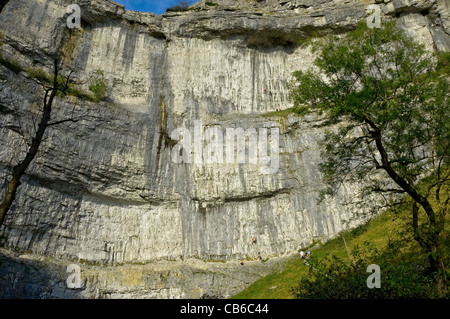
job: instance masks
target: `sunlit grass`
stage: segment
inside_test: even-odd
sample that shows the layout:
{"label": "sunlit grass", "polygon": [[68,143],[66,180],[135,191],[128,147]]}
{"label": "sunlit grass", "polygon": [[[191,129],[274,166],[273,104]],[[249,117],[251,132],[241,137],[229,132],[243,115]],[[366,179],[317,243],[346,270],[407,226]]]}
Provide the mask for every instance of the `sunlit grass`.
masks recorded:
{"label": "sunlit grass", "polygon": [[[390,211],[386,211],[366,224],[352,230],[347,231],[341,234],[337,237],[321,245],[317,249],[311,250],[313,258],[321,259],[332,253],[340,258],[348,260],[348,257],[343,238],[344,238],[350,252],[357,245],[361,245],[365,242],[369,242],[375,246],[380,252],[385,251],[391,241],[403,239],[405,244],[400,250],[398,254],[398,262],[400,263],[417,261],[425,256],[424,252],[409,234],[406,238],[400,238],[398,234],[399,230],[405,229],[410,222],[409,211],[404,211],[397,213]],[[260,279],[251,285],[246,289],[233,297],[235,299],[293,299],[289,289],[299,284],[298,283],[303,276],[308,276],[310,270],[297,255],[290,260],[284,270],[267,276]],[[443,243],[447,251],[449,250],[448,229],[449,218],[447,216],[446,225],[446,231],[443,235]]]}

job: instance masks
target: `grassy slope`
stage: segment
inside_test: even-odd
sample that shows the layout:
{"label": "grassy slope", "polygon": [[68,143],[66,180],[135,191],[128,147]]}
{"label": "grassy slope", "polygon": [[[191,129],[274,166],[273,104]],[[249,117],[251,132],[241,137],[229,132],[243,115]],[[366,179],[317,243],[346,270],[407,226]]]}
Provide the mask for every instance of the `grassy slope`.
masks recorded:
{"label": "grassy slope", "polygon": [[[336,238],[325,243],[314,250],[311,250],[312,258],[322,258],[331,253],[342,258],[348,258],[343,239],[343,235],[350,251],[357,245],[367,241],[373,243],[381,252],[387,247],[389,240],[395,240],[399,238],[398,230],[405,227],[410,221],[407,212],[401,213],[399,217],[392,212],[388,211],[373,219],[367,224],[352,230],[345,232]],[[302,262],[298,256],[289,261],[286,268],[281,272],[272,274],[262,278],[254,283],[246,289],[232,298],[239,299],[291,299],[292,297],[289,291],[292,286],[296,285],[302,276],[307,276],[309,272],[309,267]],[[410,262],[424,257],[424,253],[411,237],[405,243],[398,256],[400,262]],[[448,238],[450,236],[444,236],[445,240],[445,246],[448,252],[450,245]],[[445,235],[448,235],[448,217]]]}
{"label": "grassy slope", "polygon": [[[329,254],[333,254],[344,259],[348,257],[343,238],[344,237],[350,252],[356,245],[360,245],[365,242],[371,242],[381,253],[385,250],[389,242],[402,240],[403,246],[398,255],[398,263],[407,263],[416,262],[420,259],[426,258],[423,251],[412,237],[410,230],[407,237],[400,237],[399,231],[411,227],[411,217],[409,211],[403,211],[397,214],[391,211],[387,211],[373,219],[367,224],[341,234],[336,238],[325,243],[312,251],[312,258],[322,259]],[[309,272],[309,267],[302,262],[298,256],[288,262],[286,268],[281,272],[274,273],[262,278],[255,282],[246,289],[233,297],[235,299],[291,299],[292,296],[289,291],[293,286],[297,285],[299,281],[303,276],[307,276]],[[450,216],[447,214],[445,230],[442,235],[444,250],[450,253],[450,234],[449,230]],[[294,109],[290,108],[282,111],[266,113],[264,117],[285,117],[293,114]],[[435,206],[434,201],[430,198],[432,205]]]}

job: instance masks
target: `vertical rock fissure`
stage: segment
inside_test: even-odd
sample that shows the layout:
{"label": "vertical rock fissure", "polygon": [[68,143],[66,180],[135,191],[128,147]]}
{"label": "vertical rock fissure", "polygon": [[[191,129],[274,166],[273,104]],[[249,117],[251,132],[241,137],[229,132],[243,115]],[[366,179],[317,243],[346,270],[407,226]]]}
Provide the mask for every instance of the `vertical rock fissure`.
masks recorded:
{"label": "vertical rock fissure", "polygon": [[[160,126],[158,134],[158,142],[156,158],[156,162],[157,164],[155,168],[156,182],[158,186],[161,182],[161,152],[163,145],[163,141],[167,139],[168,135],[166,132],[167,115],[166,114],[166,96],[165,92],[166,86],[165,84],[166,80],[167,65],[168,49],[168,45],[169,41],[166,39],[164,46],[163,54],[162,59],[162,69],[161,73],[160,82],[159,95],[160,93],[159,101],[160,111],[159,109],[161,115]],[[165,142],[164,147],[167,147]],[[158,189],[162,189],[159,186]]]}

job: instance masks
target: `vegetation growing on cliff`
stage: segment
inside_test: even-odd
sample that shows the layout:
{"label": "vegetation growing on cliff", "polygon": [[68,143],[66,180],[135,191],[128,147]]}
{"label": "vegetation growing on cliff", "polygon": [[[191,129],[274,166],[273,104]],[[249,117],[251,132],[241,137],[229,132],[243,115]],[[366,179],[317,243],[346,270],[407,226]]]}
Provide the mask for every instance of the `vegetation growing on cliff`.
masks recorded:
{"label": "vegetation growing on cliff", "polygon": [[[283,271],[277,272],[260,279],[232,298],[243,299],[288,299],[297,298],[308,299],[327,298],[331,299],[342,298],[432,298],[438,296],[434,285],[435,275],[427,271],[429,264],[427,256],[412,236],[412,219],[408,207],[404,206],[391,209],[361,226],[349,231],[343,232],[335,238],[311,250],[312,256],[307,261],[314,269],[305,264],[299,255],[293,257],[287,264]],[[365,283],[369,275],[366,271],[369,264],[378,264],[381,269],[381,289],[369,289]],[[449,262],[450,240],[448,228],[450,219],[447,215],[442,245],[445,252],[444,259]],[[351,261],[349,260],[346,245],[349,247]],[[352,260],[357,265],[352,267]],[[310,249],[306,247],[302,250]]]}
{"label": "vegetation growing on cliff", "polygon": [[[369,29],[364,20],[355,30],[344,37],[328,36],[316,41],[308,42],[318,54],[315,65],[319,71],[294,71],[295,83],[291,89],[291,95],[296,107],[302,107],[326,115],[328,125],[340,123],[338,128],[328,132],[322,144],[324,161],[320,167],[328,187],[323,193],[323,197],[336,195],[343,183],[363,182],[365,186],[362,192],[363,198],[375,192],[383,196],[387,206],[409,205],[412,221],[412,235],[429,259],[429,266],[436,276],[436,285],[441,296],[447,292],[446,265],[443,258],[442,236],[450,197],[448,192],[450,181],[450,133],[449,76],[450,54],[446,53],[437,54],[426,51],[424,46],[417,43],[396,27],[394,22],[386,23],[381,28]],[[424,186],[423,177],[429,186]]]}
{"label": "vegetation growing on cliff", "polygon": [[[76,97],[86,101],[97,103],[105,99],[107,91],[107,87],[102,74],[101,71],[96,71],[93,76],[92,80],[90,81],[89,90],[93,93],[86,92],[77,85],[73,83],[69,83],[65,94],[67,95]],[[4,58],[0,55],[0,64],[6,67],[15,73],[25,72],[29,78],[36,80],[45,85],[53,85],[53,77],[42,68],[36,67],[28,68],[24,67],[18,62],[12,59]],[[60,86],[64,85],[65,78],[58,74],[57,80]],[[62,97],[63,95],[60,91],[57,96]]]}
{"label": "vegetation growing on cliff", "polygon": [[16,61],[12,59],[7,58],[0,54],[0,64],[4,66],[13,72],[17,74],[24,70],[22,66]]}
{"label": "vegetation growing on cliff", "polygon": [[[25,157],[19,159],[17,164],[12,169],[11,175],[7,182],[7,186],[0,205],[0,227],[3,223],[6,216],[14,202],[16,197],[17,191],[21,184],[21,179],[36,156],[39,150],[48,127],[70,121],[75,122],[79,120],[72,117],[70,117],[60,121],[52,121],[52,112],[54,100],[58,95],[60,93],[64,95],[67,91],[71,73],[65,79],[62,84],[59,82],[58,77],[60,74],[57,58],[54,61],[54,70],[52,83],[51,87],[46,87],[43,99],[41,114],[37,129],[32,134],[31,142],[28,146]],[[15,131],[22,135],[22,128],[19,122],[17,127],[14,128]],[[14,100],[10,102],[14,105]]]}
{"label": "vegetation growing on cliff", "polygon": [[[58,96],[61,97],[65,95],[73,96],[84,100],[96,103],[104,100],[107,94],[107,86],[105,81],[103,72],[100,70],[96,70],[88,80],[89,84],[88,88],[90,92],[87,92],[81,88],[81,85],[73,82],[67,83],[67,87],[63,95],[61,91],[58,92]],[[40,67],[25,67],[18,61],[11,58],[5,57],[0,53],[0,64],[17,74],[21,72],[26,73],[29,78],[36,80],[42,84],[45,85],[53,86],[53,75],[51,75],[44,69]],[[60,52],[62,66],[67,66],[74,58],[73,56],[75,48],[80,39],[82,31],[65,31],[65,38],[66,40]],[[57,80],[60,87],[64,87],[66,85],[64,76],[58,74]],[[0,46],[2,45],[4,36],[0,32]]]}
{"label": "vegetation growing on cliff", "polygon": [[104,99],[106,95],[107,91],[107,87],[104,79],[104,75],[102,71],[98,70],[94,72],[93,78],[89,86],[89,90],[94,94],[94,102],[98,102]]}
{"label": "vegetation growing on cliff", "polygon": [[[42,86],[42,92],[43,96],[42,107],[40,111],[40,119],[36,130],[30,133],[31,141],[24,157],[17,160],[17,164],[12,169],[12,171],[6,182],[7,186],[0,203],[0,227],[3,223],[6,216],[14,202],[18,190],[21,184],[21,179],[36,156],[43,141],[47,128],[67,122],[78,122],[80,117],[76,118],[72,115],[62,120],[53,120],[52,115],[53,105],[56,98],[71,95],[87,100],[98,102],[103,99],[106,93],[106,86],[104,83],[102,73],[95,73],[89,89],[94,93],[94,97],[85,93],[74,84],[71,78],[74,72],[71,68],[66,75],[62,75],[60,64],[64,66],[67,56],[62,56],[62,60],[54,59],[53,68],[53,74],[49,75],[45,70],[36,67],[30,68],[23,67],[20,63],[9,58],[5,58],[0,53],[0,64],[17,74],[26,73],[27,77],[34,80]],[[10,129],[23,136],[24,130],[19,120],[17,125],[10,126]],[[3,105],[0,110],[4,114],[12,111]],[[3,46],[3,35],[0,34],[0,46]],[[13,97],[8,103],[15,104]]]}
{"label": "vegetation growing on cliff", "polygon": [[[363,24],[343,38],[333,36],[305,41],[302,45],[311,45],[319,54],[316,65],[322,74],[311,72],[294,72],[296,82],[291,87],[295,107],[308,112],[313,111],[328,116],[328,124],[340,123],[340,129],[329,133],[323,143],[325,160],[321,167],[329,187],[322,196],[334,196],[342,182],[367,182],[366,195],[376,192],[384,195],[388,211],[365,225],[343,234],[314,251],[308,265],[298,258],[292,260],[284,271],[263,278],[236,296],[236,298],[423,298],[448,297],[447,283],[450,246],[447,209],[450,198],[449,167],[450,130],[448,97],[449,53],[430,53],[406,36],[391,23],[387,23],[379,30],[370,30]],[[377,263],[381,268],[381,289],[368,289],[366,266]],[[370,178],[371,174],[384,172],[384,178]],[[344,238],[352,251],[347,251]],[[390,178],[392,182],[382,183]]]}

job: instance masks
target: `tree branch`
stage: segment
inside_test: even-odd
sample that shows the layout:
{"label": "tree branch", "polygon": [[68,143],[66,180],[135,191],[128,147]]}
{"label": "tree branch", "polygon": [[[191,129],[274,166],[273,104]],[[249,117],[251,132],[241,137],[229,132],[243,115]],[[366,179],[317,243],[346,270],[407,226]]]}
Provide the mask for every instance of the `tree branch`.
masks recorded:
{"label": "tree branch", "polygon": [[75,119],[72,118],[68,119],[67,119],[54,122],[50,123],[49,122],[46,126],[48,127],[64,123],[68,122],[72,122],[75,123],[79,121],[79,119]]}

